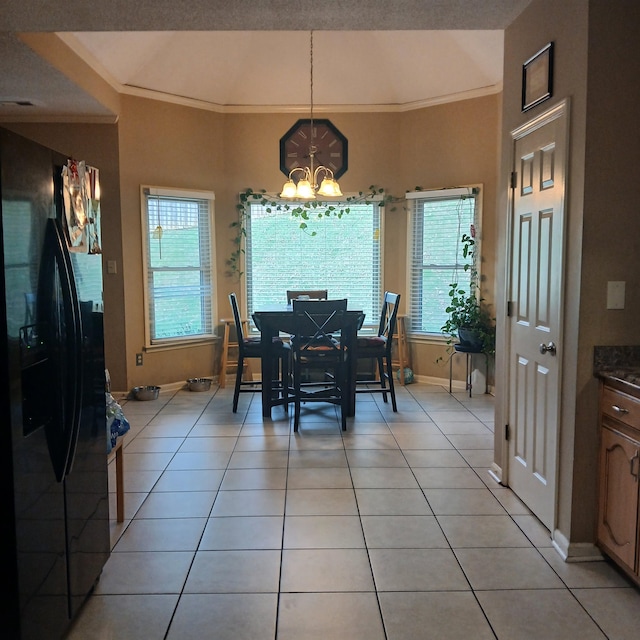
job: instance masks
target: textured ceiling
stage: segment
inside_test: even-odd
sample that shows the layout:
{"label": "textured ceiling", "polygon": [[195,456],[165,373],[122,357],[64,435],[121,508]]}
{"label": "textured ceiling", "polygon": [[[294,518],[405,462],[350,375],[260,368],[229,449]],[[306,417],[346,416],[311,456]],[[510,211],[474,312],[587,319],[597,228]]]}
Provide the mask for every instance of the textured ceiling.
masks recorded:
{"label": "textured ceiling", "polygon": [[[59,3],[25,0],[18,3],[0,0],[0,119],[115,119],[112,111],[73,81],[73,72],[62,65],[57,57],[55,66],[29,48],[20,37],[20,32],[59,32],[61,46],[75,52],[119,92],[184,102],[219,111],[304,111],[310,101],[309,29],[314,28],[314,103],[317,109],[403,110],[498,91],[502,79],[503,30],[531,0],[397,0],[393,2],[372,0],[310,2],[306,0],[223,0],[104,0],[98,3],[75,0]],[[19,101],[31,101],[32,106],[18,106]]]}

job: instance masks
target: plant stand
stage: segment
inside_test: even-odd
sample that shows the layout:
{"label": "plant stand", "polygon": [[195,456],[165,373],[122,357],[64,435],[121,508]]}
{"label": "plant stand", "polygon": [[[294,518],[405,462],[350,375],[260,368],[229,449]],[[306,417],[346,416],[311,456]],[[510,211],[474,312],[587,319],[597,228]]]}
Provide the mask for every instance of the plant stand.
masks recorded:
{"label": "plant stand", "polygon": [[469,391],[469,397],[472,398],[472,362],[474,354],[482,354],[485,358],[485,375],[486,387],[484,393],[488,393],[488,355],[479,350],[466,347],[459,344],[456,344],[449,360],[449,393],[452,394],[452,368],[453,356],[459,353],[465,354],[466,358],[466,375],[465,379],[466,385],[465,389]]}

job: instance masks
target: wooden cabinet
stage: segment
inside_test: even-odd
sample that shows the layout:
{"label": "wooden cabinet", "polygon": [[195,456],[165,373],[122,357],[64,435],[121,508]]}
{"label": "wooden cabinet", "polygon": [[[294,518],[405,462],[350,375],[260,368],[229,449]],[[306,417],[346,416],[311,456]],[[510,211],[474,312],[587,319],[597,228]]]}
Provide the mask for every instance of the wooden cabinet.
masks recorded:
{"label": "wooden cabinet", "polygon": [[606,384],[601,384],[600,419],[599,490],[597,541],[601,549],[625,570],[630,577],[640,584],[640,443],[640,399]]}

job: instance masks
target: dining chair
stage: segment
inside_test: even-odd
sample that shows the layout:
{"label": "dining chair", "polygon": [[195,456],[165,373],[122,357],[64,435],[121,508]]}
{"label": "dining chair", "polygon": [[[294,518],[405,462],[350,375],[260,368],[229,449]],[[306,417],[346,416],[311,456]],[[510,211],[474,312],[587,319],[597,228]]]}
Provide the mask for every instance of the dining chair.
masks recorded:
{"label": "dining chair", "polygon": [[302,296],[307,300],[328,300],[328,289],[321,289],[319,290],[287,290],[287,303],[288,305],[292,304],[292,300],[300,298]]}
{"label": "dining chair", "polygon": [[[347,329],[347,300],[303,300],[293,299],[293,333],[291,337],[291,345],[293,368],[294,433],[298,431],[302,403],[315,402],[324,402],[340,406],[342,430],[346,430],[346,418],[348,411],[347,376],[348,375],[346,342],[342,337]],[[303,377],[303,370],[311,373],[320,372],[315,381]]]}
{"label": "dining chair", "polygon": [[272,354],[265,354],[262,347],[260,337],[247,337],[244,329],[245,323],[241,320],[236,293],[230,293],[229,300],[231,305],[236,328],[238,344],[238,358],[233,401],[233,413],[237,412],[239,397],[240,393],[261,392],[261,381],[245,381],[242,376],[245,359],[250,358],[261,359],[265,357],[273,357],[274,363],[272,377],[272,386],[274,394],[281,398],[286,413],[288,410],[290,345],[279,338],[272,338]]}
{"label": "dining chair", "polygon": [[384,295],[378,331],[376,336],[358,335],[357,342],[357,359],[375,359],[378,378],[374,379],[357,380],[356,387],[356,393],[381,393],[385,404],[388,400],[387,395],[391,395],[393,412],[397,412],[397,407],[393,375],[392,358],[392,345],[396,327],[398,309],[401,295],[387,291]]}

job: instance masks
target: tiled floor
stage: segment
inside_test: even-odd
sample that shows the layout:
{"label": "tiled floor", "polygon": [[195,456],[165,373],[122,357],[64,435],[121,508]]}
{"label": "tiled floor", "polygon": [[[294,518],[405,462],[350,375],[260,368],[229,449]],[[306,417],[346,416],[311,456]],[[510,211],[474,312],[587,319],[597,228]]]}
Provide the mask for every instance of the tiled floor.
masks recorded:
{"label": "tiled floor", "polygon": [[[112,523],[113,551],[96,589],[67,638],[71,640],[351,640],[486,639],[515,640],[594,639],[637,640],[640,636],[640,592],[606,562],[565,564],[551,546],[548,533],[510,490],[495,483],[487,472],[492,459],[493,397],[450,394],[442,387],[417,383],[398,389],[399,412],[395,415],[379,396],[358,395],[357,417],[341,433],[334,407],[319,405],[304,409],[299,434],[293,434],[282,408],[274,409],[272,421],[262,420],[259,395],[243,394],[238,414],[231,413],[232,389],[161,394],[157,401],[122,403],[132,426],[125,443],[126,522]],[[114,491],[114,465],[109,470]]]}

